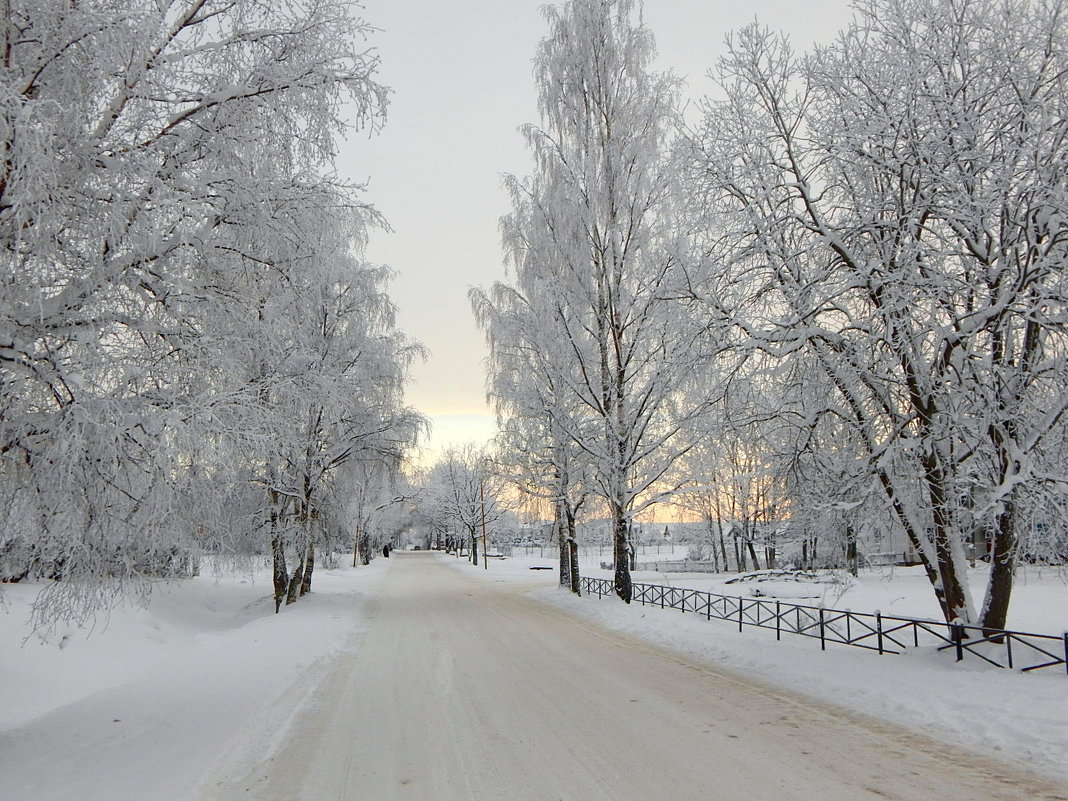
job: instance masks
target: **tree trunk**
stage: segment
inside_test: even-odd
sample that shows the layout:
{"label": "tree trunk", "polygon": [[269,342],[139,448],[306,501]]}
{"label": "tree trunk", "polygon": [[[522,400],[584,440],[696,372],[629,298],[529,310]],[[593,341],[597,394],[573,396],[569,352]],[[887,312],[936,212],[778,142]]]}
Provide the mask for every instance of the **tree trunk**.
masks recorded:
{"label": "tree trunk", "polygon": [[471,540],[470,555],[472,563],[476,566],[478,565],[478,552],[477,535],[473,528],[470,533]]}
{"label": "tree trunk", "polygon": [[273,565],[273,583],[275,607],[275,612],[278,613],[286,595],[288,584],[288,575],[283,544],[277,530],[278,516],[276,509],[272,508],[271,515],[271,546]]}
{"label": "tree trunk", "polygon": [[858,575],[859,561],[856,532],[852,525],[847,524],[846,531],[846,559],[848,570],[854,577]]}
{"label": "tree trunk", "polygon": [[746,540],[746,546],[752,561],[754,571],[755,570],[760,570],[759,560],[756,554],[755,548],[753,540]]}
{"label": "tree trunk", "polygon": [[947,623],[958,619],[966,624],[971,622],[971,610],[963,580],[957,569],[958,565],[954,557],[952,539],[955,535],[950,518],[944,473],[940,462],[932,454],[925,454],[922,458],[926,473],[925,478],[930,495],[933,515],[935,551],[940,582],[935,585],[935,593],[941,602]]}
{"label": "tree trunk", "polygon": [[706,518],[707,534],[707,538],[710,548],[710,555],[712,559],[715,573],[719,573],[719,557],[717,549],[716,536],[716,527],[715,522],[710,515]]}
{"label": "tree trunk", "polygon": [[311,591],[312,582],[312,578],[315,562],[315,542],[313,536],[308,545],[304,567],[304,571],[299,594],[302,596]]}
{"label": "tree trunk", "polygon": [[575,595],[581,595],[581,579],[578,561],[578,548],[575,536],[575,517],[569,502],[565,506],[565,518],[568,550],[570,589]]}
{"label": "tree trunk", "polygon": [[577,595],[581,595],[581,579],[578,561],[578,547],[575,539],[572,537],[568,539],[568,545],[570,564],[570,590]]}
{"label": "tree trunk", "polygon": [[286,596],[286,605],[292,604],[298,599],[303,581],[304,566],[303,561],[301,561],[290,578]]}
{"label": "tree trunk", "polygon": [[571,577],[571,559],[569,542],[564,529],[564,523],[562,519],[562,511],[557,503],[556,519],[554,527],[557,535],[559,548],[559,586],[570,588],[572,584]]}
{"label": "tree trunk", "polygon": [[[990,572],[979,623],[988,637],[988,630],[1005,629],[1013,584],[1017,551],[1017,516],[1016,489],[1012,489],[1004,499],[993,530],[990,545]],[[999,467],[997,477],[1000,486],[1005,486],[1010,477],[1019,474],[1020,468],[1013,446],[1018,438],[1017,423],[1011,420],[1003,426],[991,426],[990,435],[998,455]],[[1025,358],[1029,361],[1033,343],[1037,341],[1037,332],[1032,332],[1029,325],[1028,337],[1025,341]]]}
{"label": "tree trunk", "polygon": [[998,518],[990,554],[990,575],[985,595],[980,623],[984,630],[984,635],[989,637],[993,630],[1003,630],[1006,626],[1010,599],[1013,585],[1016,556],[1016,504],[1011,500],[1007,500]]}
{"label": "tree trunk", "polygon": [[627,534],[627,522],[621,507],[613,504],[613,543],[615,568],[614,573],[614,588],[616,593],[624,602],[629,604],[632,599],[632,583],[629,566],[630,562],[630,545]]}

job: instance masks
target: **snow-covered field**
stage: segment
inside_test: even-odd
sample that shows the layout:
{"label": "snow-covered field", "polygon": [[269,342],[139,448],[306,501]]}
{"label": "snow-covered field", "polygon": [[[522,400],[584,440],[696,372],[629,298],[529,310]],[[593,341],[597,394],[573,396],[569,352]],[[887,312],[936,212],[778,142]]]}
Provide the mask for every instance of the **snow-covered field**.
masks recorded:
{"label": "snow-covered field", "polygon": [[[846,575],[847,585],[822,584],[800,585],[790,582],[748,583],[729,583],[734,574],[668,573],[636,571],[633,575],[635,581],[702,590],[724,595],[749,595],[758,588],[769,596],[804,605],[823,606],[860,612],[881,611],[884,615],[942,620],[934,594],[921,566],[909,567],[889,567],[861,571],[854,584]],[[1068,630],[1068,575],[1063,568],[1027,567],[1020,570],[1014,589],[1007,628],[1018,631],[1059,635]],[[987,575],[985,567],[969,571],[969,584],[977,606],[982,599]],[[583,575],[611,579],[611,571],[592,565],[582,565]],[[538,564],[550,564],[546,559]]]}
{"label": "snow-covered field", "polygon": [[[378,587],[395,560],[378,559],[368,568],[317,571],[314,593],[274,616],[267,570],[243,577],[203,577],[159,590],[148,609],[121,608],[90,632],[63,629],[43,639],[27,630],[28,606],[37,588],[31,585],[6,586],[0,622],[0,801],[131,798],[140,801],[183,801],[194,798],[218,761],[252,764],[274,747],[313,689],[331,654],[356,647]],[[1028,675],[965,664],[925,652],[885,657],[837,645],[821,653],[818,642],[787,637],[777,644],[773,633],[748,629],[740,634],[731,624],[604,599],[576,598],[557,588],[554,570],[530,570],[535,566],[554,566],[550,559],[523,557],[490,561],[488,570],[442,555],[467,575],[528,586],[534,597],[578,615],[772,683],[916,729],[947,742],[1026,762],[1037,772],[1068,783],[1068,677],[1056,671]],[[843,609],[933,616],[930,589],[914,569],[865,574],[834,603]],[[1067,624],[1068,589],[1055,570],[1022,575],[1012,625],[1023,629],[1059,633]],[[727,577],[638,574],[635,579],[735,593],[748,592],[747,584],[724,584]],[[587,566],[589,575],[607,575]]]}
{"label": "snow-covered field", "polygon": [[[785,636],[777,643],[774,632],[747,627],[741,634],[733,624],[635,604],[628,606],[613,598],[577,598],[555,587],[555,572],[529,569],[554,564],[548,559],[518,557],[489,563],[489,570],[464,568],[491,581],[516,581],[544,585],[534,596],[599,623],[837,705],[917,729],[937,739],[985,753],[1023,760],[1035,771],[1065,782],[1068,772],[1068,676],[1057,670],[1025,674],[969,663],[956,664],[948,654],[920,653],[880,656],[869,651],[833,644],[823,653],[817,640]],[[856,584],[843,593],[832,588],[823,599],[827,606],[908,616],[937,617],[937,604],[920,568],[862,572]],[[1068,585],[1057,570],[1044,569],[1021,574],[1010,621],[1014,627],[1032,632],[1060,634],[1068,627]],[[749,593],[754,584],[726,584],[731,575],[634,573],[634,580],[736,595]],[[984,578],[978,569],[971,576],[973,593],[980,597]],[[610,572],[586,567],[585,575],[608,578]]]}

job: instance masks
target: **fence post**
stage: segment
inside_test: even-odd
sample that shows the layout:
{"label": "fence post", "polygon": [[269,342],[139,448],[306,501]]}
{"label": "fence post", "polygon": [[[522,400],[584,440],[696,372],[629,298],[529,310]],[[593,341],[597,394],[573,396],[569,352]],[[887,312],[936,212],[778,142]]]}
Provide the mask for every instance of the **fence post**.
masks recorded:
{"label": "fence post", "polygon": [[951,637],[955,645],[956,659],[959,662],[963,660],[963,648],[964,630],[959,618],[956,618],[951,624]]}
{"label": "fence post", "polygon": [[883,633],[881,614],[879,610],[875,610],[876,623],[877,641],[878,653],[882,656],[884,652]]}
{"label": "fence post", "polygon": [[1064,644],[1065,662],[1066,671],[1068,671],[1068,630],[1063,635]]}
{"label": "fence post", "polygon": [[738,631],[741,633],[743,629],[743,599],[740,597],[738,597]]}
{"label": "fence post", "polygon": [[824,608],[820,607],[819,612],[819,624],[820,632],[821,650],[825,650],[825,617]]}
{"label": "fence post", "polygon": [[775,603],[776,617],[776,635],[777,641],[781,641],[781,625],[780,602],[778,599]]}

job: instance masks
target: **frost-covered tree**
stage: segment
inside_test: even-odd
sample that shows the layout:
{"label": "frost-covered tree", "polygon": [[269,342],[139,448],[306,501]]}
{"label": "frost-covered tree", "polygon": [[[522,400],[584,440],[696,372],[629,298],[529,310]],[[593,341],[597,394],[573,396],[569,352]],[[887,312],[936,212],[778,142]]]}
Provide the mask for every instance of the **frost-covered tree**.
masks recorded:
{"label": "frost-covered tree", "polygon": [[290,578],[287,599],[292,602],[297,585],[301,595],[309,589],[315,549],[320,533],[319,520],[328,501],[344,504],[343,496],[356,489],[334,487],[342,468],[356,462],[384,463],[396,469],[406,449],[414,446],[421,427],[421,418],[403,406],[403,389],[407,365],[418,352],[393,327],[393,308],[382,288],[384,272],[355,262],[343,252],[334,252],[335,269],[310,272],[318,279],[282,310],[289,322],[287,356],[279,363],[283,384],[270,400],[279,401],[273,417],[290,428],[274,442],[288,445],[272,455],[277,494],[296,523],[296,565]]}
{"label": "frost-covered tree", "polygon": [[[360,277],[339,278],[338,241],[361,242],[373,216],[353,190],[326,176],[347,117],[366,129],[380,125],[387,95],[373,77],[378,58],[362,42],[369,29],[346,0],[303,0],[282,4],[220,0],[182,0],[87,3],[11,0],[0,22],[0,282],[0,521],[4,532],[0,548],[11,572],[62,577],[66,600],[43,616],[87,609],[112,592],[180,569],[181,554],[209,545],[225,548],[229,530],[247,535],[263,512],[253,501],[271,430],[263,415],[286,385],[287,334],[273,330],[271,303],[293,300],[310,312],[308,288],[361,282]],[[320,435],[314,411],[305,410],[284,423],[307,443]],[[287,282],[301,270],[326,271],[295,289]],[[302,452],[321,465],[333,460],[315,447]],[[281,349],[263,354],[252,331]],[[347,424],[341,415],[328,421],[332,437]],[[339,222],[328,226],[334,244],[322,243],[323,220]]]}
{"label": "frost-covered tree", "polygon": [[[857,18],[833,45],[801,58],[783,40],[754,25],[738,33],[718,71],[726,99],[708,105],[694,140],[694,169],[690,176],[708,220],[705,269],[693,285],[709,306],[710,324],[729,333],[740,359],[757,354],[778,372],[803,354],[813,379],[834,390],[822,404],[804,411],[813,420],[835,417],[892,514],[922,560],[946,618],[997,628],[1005,624],[1020,527],[1033,518],[1034,497],[1063,497],[1063,471],[1049,448],[1064,428],[1064,335],[1068,141],[1064,135],[1068,79],[1064,9],[1061,3],[984,3],[943,0],[873,0],[857,4]],[[975,606],[965,582],[966,545],[978,538],[991,544],[991,577],[983,605]]]}
{"label": "frost-covered tree", "polygon": [[417,502],[420,481],[415,481],[402,470],[402,464],[396,460],[382,458],[357,460],[346,472],[344,479],[349,488],[346,512],[353,543],[353,568],[360,562],[367,565],[383,544],[394,542],[400,530],[411,524],[414,506]]}
{"label": "frost-covered tree", "polygon": [[630,602],[629,533],[631,517],[672,489],[668,474],[688,445],[681,432],[694,410],[685,406],[678,388],[698,357],[694,333],[673,303],[678,264],[673,255],[672,178],[665,150],[677,113],[677,80],[652,70],[653,38],[632,0],[576,0],[545,9],[549,30],[534,59],[541,123],[523,129],[536,166],[529,180],[509,179],[514,211],[505,222],[505,242],[516,265],[519,290],[536,309],[557,363],[566,365],[554,390],[567,413],[552,417],[561,434],[576,445],[591,466],[590,476],[612,519],[616,592]]}
{"label": "frost-covered tree", "polygon": [[483,527],[490,527],[502,517],[506,510],[502,479],[484,450],[469,443],[462,446],[449,448],[430,469],[419,497],[420,514],[427,519],[442,521],[449,532],[452,546],[459,553],[466,542],[471,563],[478,564],[478,541],[482,537]]}
{"label": "frost-covered tree", "polygon": [[[552,511],[553,527],[559,548],[559,583],[578,595],[580,583],[575,521],[589,493],[589,460],[569,433],[582,424],[577,418],[584,411],[569,391],[564,376],[571,368],[570,354],[554,339],[556,329],[543,323],[557,313],[552,293],[528,285],[529,298],[521,290],[499,282],[492,287],[492,298],[476,288],[470,292],[474,313],[485,330],[490,349],[487,387],[497,410],[499,429],[497,443],[501,462],[512,467],[509,478],[529,504],[546,503]],[[532,261],[542,255],[537,248],[530,247],[515,226],[515,216],[505,219],[506,242],[520,280],[536,279],[539,273]]]}

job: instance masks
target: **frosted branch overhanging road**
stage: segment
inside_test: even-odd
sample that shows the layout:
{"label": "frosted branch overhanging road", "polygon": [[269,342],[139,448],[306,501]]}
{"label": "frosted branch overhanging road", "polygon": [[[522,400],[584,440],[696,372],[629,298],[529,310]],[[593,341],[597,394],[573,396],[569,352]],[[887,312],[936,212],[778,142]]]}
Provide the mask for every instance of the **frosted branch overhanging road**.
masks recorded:
{"label": "frosted branch overhanging road", "polygon": [[397,554],[365,633],[343,652],[275,758],[244,777],[226,780],[212,790],[221,798],[332,801],[336,799],[446,801],[477,799],[596,801],[669,798],[694,799],[861,801],[868,799],[1048,799],[1061,797],[1057,792],[1010,769],[989,765],[895,728],[859,718],[755,684],[638,641],[630,640],[525,597],[519,588],[474,580],[435,554]]}

